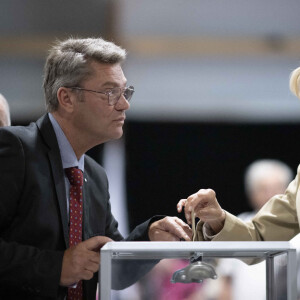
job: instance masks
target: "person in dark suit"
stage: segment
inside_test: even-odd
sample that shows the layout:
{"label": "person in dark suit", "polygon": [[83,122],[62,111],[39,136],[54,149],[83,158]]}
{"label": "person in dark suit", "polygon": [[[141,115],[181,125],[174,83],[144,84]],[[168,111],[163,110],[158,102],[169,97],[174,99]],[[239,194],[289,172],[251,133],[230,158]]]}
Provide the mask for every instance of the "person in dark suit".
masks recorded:
{"label": "person in dark suit", "polygon": [[[125,50],[100,38],[78,39],[70,38],[57,44],[52,48],[45,64],[44,89],[48,113],[41,117],[38,121],[27,126],[16,126],[1,128],[0,135],[0,299],[70,299],[70,293],[82,286],[81,291],[72,299],[95,299],[96,293],[97,275],[100,259],[99,249],[107,242],[112,240],[119,241],[124,239],[118,230],[118,225],[111,212],[107,179],[104,169],[84,153],[91,148],[104,142],[122,137],[125,117],[134,88],[126,86],[127,81],[122,70],[121,64],[126,56]],[[181,220],[175,217],[154,217],[138,226],[125,240],[170,240],[191,239],[191,228]],[[69,193],[73,185],[64,169],[75,168],[83,181],[81,201],[83,207],[80,213],[82,217],[80,240],[71,245],[73,238],[71,231],[74,199]]]}

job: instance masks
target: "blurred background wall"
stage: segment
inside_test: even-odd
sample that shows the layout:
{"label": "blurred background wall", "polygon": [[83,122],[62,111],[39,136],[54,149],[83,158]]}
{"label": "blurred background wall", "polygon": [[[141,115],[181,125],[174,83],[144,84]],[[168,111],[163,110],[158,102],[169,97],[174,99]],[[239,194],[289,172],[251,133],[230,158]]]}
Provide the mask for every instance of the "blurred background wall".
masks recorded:
{"label": "blurred background wall", "polygon": [[92,150],[90,154],[105,165],[108,171],[113,209],[126,233],[126,219],[128,214],[131,228],[154,214],[176,215],[176,202],[201,188],[214,188],[222,206],[236,214],[249,209],[243,190],[243,176],[245,168],[254,160],[260,158],[275,158],[284,161],[296,172],[300,150],[300,103],[288,90],[289,73],[300,64],[300,2],[296,0],[211,1],[205,0],[163,0],[159,1],[131,0],[42,1],[38,0],[2,0],[0,6],[0,92],[9,100],[13,125],[26,124],[37,119],[45,110],[42,87],[43,64],[49,48],[56,39],[62,39],[71,35],[80,37],[101,36],[120,44],[128,50],[128,59],[124,67],[129,84],[134,85],[136,90],[128,116],[124,137],[120,140]]}

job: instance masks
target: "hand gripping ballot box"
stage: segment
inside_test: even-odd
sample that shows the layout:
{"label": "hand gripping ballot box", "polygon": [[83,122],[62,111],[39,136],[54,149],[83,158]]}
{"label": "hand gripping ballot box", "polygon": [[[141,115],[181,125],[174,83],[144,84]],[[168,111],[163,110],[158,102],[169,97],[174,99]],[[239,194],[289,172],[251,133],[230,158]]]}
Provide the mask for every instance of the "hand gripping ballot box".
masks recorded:
{"label": "hand gripping ballot box", "polygon": [[[265,300],[296,300],[297,288],[297,263],[295,246],[289,242],[109,242],[101,250],[101,262],[99,274],[99,292],[98,299],[102,300],[121,299],[149,300],[168,299],[176,300],[185,299],[213,299],[215,291],[220,287],[220,277],[218,273],[218,265],[220,260],[233,260],[241,262],[250,270],[256,263],[265,264],[264,272]],[[243,289],[251,288],[251,281],[257,278],[243,281]]]}

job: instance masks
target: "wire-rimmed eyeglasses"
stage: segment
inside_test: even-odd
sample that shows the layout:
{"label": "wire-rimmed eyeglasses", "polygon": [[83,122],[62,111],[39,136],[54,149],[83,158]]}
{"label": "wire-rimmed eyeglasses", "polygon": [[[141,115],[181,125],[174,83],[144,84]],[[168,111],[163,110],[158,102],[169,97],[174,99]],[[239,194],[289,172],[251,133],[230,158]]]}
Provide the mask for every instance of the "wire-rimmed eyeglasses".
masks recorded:
{"label": "wire-rimmed eyeglasses", "polygon": [[128,102],[130,101],[134,92],[134,87],[132,86],[128,86],[130,87],[123,87],[125,88],[117,87],[113,88],[105,91],[106,92],[101,91],[97,91],[83,88],[79,87],[69,87],[67,88],[74,89],[84,91],[91,92],[99,94],[103,94],[107,96],[108,102],[109,105],[112,106],[116,104],[119,100],[122,94]]}

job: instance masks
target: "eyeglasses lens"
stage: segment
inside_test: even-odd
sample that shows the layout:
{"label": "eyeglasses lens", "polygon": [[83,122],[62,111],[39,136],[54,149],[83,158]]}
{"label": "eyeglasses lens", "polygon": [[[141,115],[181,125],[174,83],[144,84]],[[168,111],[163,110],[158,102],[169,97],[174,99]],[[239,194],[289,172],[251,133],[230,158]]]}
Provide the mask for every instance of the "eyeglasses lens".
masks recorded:
{"label": "eyeglasses lens", "polygon": [[130,101],[131,98],[134,92],[134,88],[131,86],[127,88],[126,88],[123,93],[126,100],[129,101]]}
{"label": "eyeglasses lens", "polygon": [[131,86],[124,89],[118,88],[116,88],[112,89],[109,94],[109,104],[112,105],[116,104],[120,98],[122,94],[122,92],[124,96],[127,101],[130,101],[134,92],[134,88]]}

